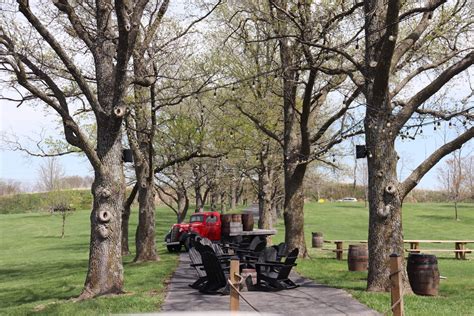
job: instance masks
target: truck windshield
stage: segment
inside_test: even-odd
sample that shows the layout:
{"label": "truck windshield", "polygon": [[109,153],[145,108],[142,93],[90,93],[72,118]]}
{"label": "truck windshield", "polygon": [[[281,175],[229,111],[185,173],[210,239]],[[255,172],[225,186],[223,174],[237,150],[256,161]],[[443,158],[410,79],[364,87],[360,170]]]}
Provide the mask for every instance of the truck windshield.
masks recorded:
{"label": "truck windshield", "polygon": [[192,215],[190,218],[190,223],[195,222],[203,222],[204,216],[202,215]]}

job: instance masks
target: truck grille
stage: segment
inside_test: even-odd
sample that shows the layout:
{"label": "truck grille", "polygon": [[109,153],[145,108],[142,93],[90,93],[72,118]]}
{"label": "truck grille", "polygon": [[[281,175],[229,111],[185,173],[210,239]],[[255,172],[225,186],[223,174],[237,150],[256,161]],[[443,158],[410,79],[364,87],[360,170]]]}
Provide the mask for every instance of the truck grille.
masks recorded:
{"label": "truck grille", "polygon": [[170,239],[172,239],[169,241],[174,242],[178,241],[179,227],[173,227],[171,231],[171,235]]}

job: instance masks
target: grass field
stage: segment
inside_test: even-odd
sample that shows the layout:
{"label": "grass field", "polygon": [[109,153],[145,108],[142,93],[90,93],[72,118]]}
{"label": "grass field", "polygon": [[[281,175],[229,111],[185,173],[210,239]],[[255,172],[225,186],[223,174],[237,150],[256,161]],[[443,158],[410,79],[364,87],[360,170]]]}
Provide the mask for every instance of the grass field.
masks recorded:
{"label": "grass field", "polygon": [[[177,256],[166,252],[161,242],[166,231],[175,220],[174,214],[166,208],[157,208],[157,242],[161,259],[159,263],[133,264],[131,255],[124,258],[125,280],[125,290],[129,293],[118,297],[104,297],[74,304],[69,299],[80,294],[87,270],[89,239],[89,211],[78,211],[67,218],[65,239],[59,238],[61,230],[61,217],[45,213],[33,213],[0,215],[0,315],[50,314],[61,315],[90,315],[135,312],[149,312],[158,310],[164,297],[165,284],[177,263]],[[405,300],[407,315],[474,315],[474,253],[467,256],[471,259],[464,261],[454,260],[454,253],[440,254],[439,267],[441,274],[448,278],[441,281],[440,296],[435,298],[410,295]],[[405,239],[474,239],[474,205],[462,204],[460,211],[460,221],[454,221],[452,205],[438,204],[406,204],[403,212]],[[362,203],[328,203],[324,204],[308,203],[306,207],[305,229],[308,246],[311,241],[311,231],[323,231],[325,239],[365,239],[367,235],[368,212]],[[335,261],[333,252],[323,252],[310,249],[311,259],[298,261],[297,271],[322,283],[348,290],[353,296],[373,308],[383,312],[389,309],[389,295],[365,292],[366,272],[347,272],[347,262]],[[134,250],[134,233],[136,213],[133,213],[130,225],[130,248]],[[275,242],[282,241],[284,229],[279,225]]]}
{"label": "grass field", "polygon": [[[440,273],[448,279],[441,280],[440,289],[440,295],[436,297],[425,297],[410,295],[405,297],[405,309],[407,315],[474,315],[474,254],[468,254],[469,261],[454,260],[454,252],[449,253],[437,253]],[[405,204],[403,211],[403,222],[405,239],[465,239],[474,240],[474,204],[463,204],[460,209],[460,221],[454,221],[454,210],[451,204],[424,204]],[[301,261],[296,268],[300,273],[321,283],[348,290],[353,296],[365,304],[381,312],[386,312],[390,306],[390,299],[387,293],[369,293],[365,291],[367,272],[348,272],[347,261],[336,261],[332,252],[310,249],[311,259]],[[328,203],[324,204],[310,203],[305,206],[305,237],[308,245],[311,245],[311,232],[323,232],[325,239],[367,239],[368,211],[362,203]],[[421,247],[426,247],[454,249],[454,244],[435,245],[421,244]],[[279,225],[275,242],[281,241],[283,237],[284,226]],[[468,248],[473,248],[474,244],[470,244]]]}
{"label": "grass field", "polygon": [[[104,297],[77,303],[68,300],[73,297],[77,297],[82,289],[87,271],[90,227],[89,219],[90,211],[78,211],[67,218],[65,239],[60,239],[62,217],[45,213],[35,213],[0,215],[0,315],[50,314],[59,315],[90,315],[115,313],[157,311],[164,297],[165,282],[177,265],[177,256],[168,254],[165,250],[162,241],[166,231],[175,220],[175,215],[168,208],[158,208],[156,213],[157,223],[157,241],[161,262],[134,265],[132,256],[124,257],[125,289],[128,293],[118,297]],[[130,232],[130,249],[134,249],[134,232],[136,225],[136,209],[131,215]]]}

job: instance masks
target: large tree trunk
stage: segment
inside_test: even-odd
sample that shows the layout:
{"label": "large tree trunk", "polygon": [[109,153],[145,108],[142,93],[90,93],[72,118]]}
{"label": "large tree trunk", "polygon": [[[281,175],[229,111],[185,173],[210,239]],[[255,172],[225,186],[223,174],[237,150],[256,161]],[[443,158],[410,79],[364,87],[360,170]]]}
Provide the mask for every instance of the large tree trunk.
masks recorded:
{"label": "large tree trunk", "polygon": [[[139,187],[138,191],[139,217],[135,240],[136,248],[136,255],[134,261],[138,262],[159,260],[156,252],[155,233],[155,194],[153,174],[153,162],[152,155],[153,147],[152,138],[154,134],[155,123],[154,100],[154,85],[152,85],[150,90],[135,84],[134,89],[135,103],[135,115],[136,133],[132,133],[136,136],[128,139],[135,142],[134,146],[135,171]],[[134,75],[139,78],[149,75],[148,65],[143,57],[144,53],[140,51],[136,51],[134,55]],[[151,107],[152,111],[146,111]],[[151,98],[151,105],[148,100]],[[130,136],[133,131],[129,131]]]}
{"label": "large tree trunk", "polygon": [[286,41],[280,41],[280,57],[282,61],[283,69],[283,99],[284,135],[283,139],[284,165],[284,186],[285,190],[284,211],[285,233],[285,241],[290,251],[295,248],[299,248],[299,255],[303,257],[307,257],[307,252],[304,235],[304,197],[303,182],[306,169],[306,164],[299,164],[300,154],[309,154],[301,152],[302,145],[309,151],[309,140],[306,138],[306,143],[302,144],[301,130],[298,131],[298,127],[302,127],[298,123],[296,108],[298,73],[294,64],[296,58],[295,53]]}
{"label": "large tree trunk", "polygon": [[95,179],[92,186],[93,202],[93,207],[90,218],[91,224],[91,234],[89,260],[89,267],[83,291],[78,299],[84,299],[100,295],[122,292],[123,284],[123,271],[121,249],[121,219],[125,190],[122,162],[122,149],[120,133],[120,125],[113,120],[104,119],[100,122],[98,118],[97,131],[97,152],[103,164],[101,169],[95,171]]}
{"label": "large tree trunk", "polygon": [[[294,171],[287,167],[285,167],[285,190],[284,211],[285,235],[285,241],[287,244],[289,250],[296,248],[299,248],[299,254],[303,257],[308,257],[304,235],[304,184],[303,186],[304,171],[299,170],[299,172]],[[300,165],[297,169],[302,166]]]}
{"label": "large tree trunk", "polygon": [[[394,147],[394,141],[374,131],[367,132],[367,147],[370,148],[370,157],[368,158],[369,182],[369,237],[368,241],[369,253],[369,269],[367,286],[369,291],[388,291],[390,288],[390,282],[389,278],[390,270],[389,256],[393,253],[399,254],[403,259],[404,253],[403,241],[402,218],[401,210],[402,204],[402,198],[399,192],[396,170],[397,160],[397,154]],[[406,270],[402,268],[402,274],[405,286],[409,288]]]}
{"label": "large tree trunk", "polygon": [[151,184],[145,188],[140,188],[138,197],[139,205],[139,222],[136,233],[136,239],[135,243],[137,252],[134,261],[138,262],[149,261],[155,261],[159,259],[156,252],[155,233],[155,214],[154,210],[155,208],[154,201],[155,195]]}
{"label": "large tree trunk", "polygon": [[[388,291],[390,287],[390,276],[389,256],[393,253],[399,254],[403,260],[404,256],[402,222],[401,207],[404,196],[401,196],[396,170],[398,157],[395,148],[395,141],[398,131],[394,129],[395,122],[391,122],[392,108],[388,83],[390,75],[390,62],[395,44],[394,40],[386,40],[388,31],[392,38],[396,38],[398,30],[398,11],[400,5],[398,1],[392,1],[387,5],[374,1],[367,1],[365,5],[365,12],[371,12],[370,16],[366,17],[366,39],[365,62],[370,80],[365,81],[364,93],[368,104],[365,119],[365,129],[368,154],[368,164],[369,234],[368,238],[369,258],[369,267],[367,285],[368,291]],[[408,284],[406,270],[402,268],[403,285],[405,289],[410,289]],[[389,28],[384,27],[390,22]]]}

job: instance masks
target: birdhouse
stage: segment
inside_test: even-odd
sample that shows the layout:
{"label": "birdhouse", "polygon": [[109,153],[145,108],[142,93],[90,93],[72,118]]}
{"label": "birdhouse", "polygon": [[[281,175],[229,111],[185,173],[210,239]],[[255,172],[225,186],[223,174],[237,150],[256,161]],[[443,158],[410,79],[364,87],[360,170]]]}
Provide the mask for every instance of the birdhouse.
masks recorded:
{"label": "birdhouse", "polygon": [[365,158],[367,155],[367,150],[365,145],[356,145],[356,159],[363,158]]}
{"label": "birdhouse", "polygon": [[131,149],[123,149],[122,152],[122,161],[126,163],[128,162],[133,163],[133,154]]}

